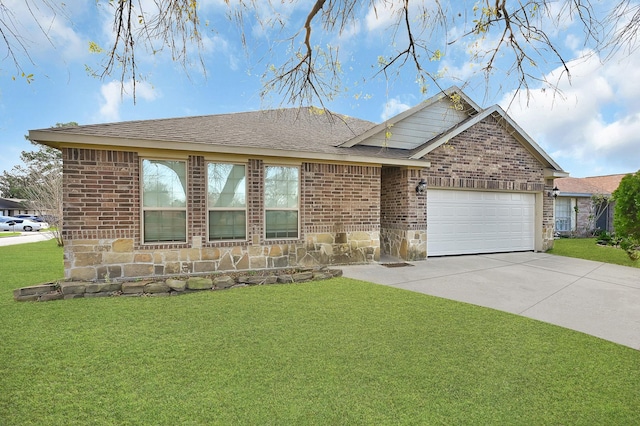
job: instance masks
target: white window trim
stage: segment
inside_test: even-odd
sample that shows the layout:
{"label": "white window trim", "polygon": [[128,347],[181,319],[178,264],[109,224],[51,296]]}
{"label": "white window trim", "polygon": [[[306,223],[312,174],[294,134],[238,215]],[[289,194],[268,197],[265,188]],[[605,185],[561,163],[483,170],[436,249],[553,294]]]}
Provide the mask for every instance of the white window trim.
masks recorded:
{"label": "white window trim", "polygon": [[[263,216],[263,236],[266,241],[276,241],[280,240],[291,241],[295,241],[301,239],[301,218],[302,174],[301,165],[285,164],[277,164],[264,164],[263,173],[263,181],[262,194],[264,198]],[[266,188],[266,169],[269,167],[279,167],[296,168],[298,171],[298,199],[296,208],[267,208],[266,203],[266,198],[265,194]],[[298,213],[297,222],[297,237],[279,237],[271,238],[267,237],[267,224],[266,215],[267,211],[295,211]]]}
{"label": "white window trim", "polygon": [[[140,202],[140,231],[141,229],[140,240],[142,245],[172,245],[170,244],[181,245],[188,243],[189,216],[188,205],[189,201],[188,196],[189,174],[189,163],[186,159],[174,158],[148,157],[139,157],[139,180]],[[149,208],[144,206],[144,167],[143,163],[145,160],[154,161],[180,161],[185,163],[185,182],[186,186],[185,191],[185,206],[180,208],[173,207],[161,208]],[[184,211],[186,219],[185,222],[185,241],[157,241],[145,242],[145,224],[144,215],[146,211]]]}
{"label": "white window trim", "polygon": [[[205,199],[206,207],[206,238],[208,243],[241,242],[246,242],[248,239],[248,223],[249,219],[248,214],[248,176],[247,178],[248,170],[248,163],[219,161],[208,161],[206,163],[206,201]],[[245,207],[243,208],[234,207],[226,208],[213,208],[209,207],[209,164],[217,164],[240,165],[244,166],[245,172],[244,179],[245,177]],[[217,239],[211,240],[210,237],[209,211],[245,211],[245,235],[244,239]]]}

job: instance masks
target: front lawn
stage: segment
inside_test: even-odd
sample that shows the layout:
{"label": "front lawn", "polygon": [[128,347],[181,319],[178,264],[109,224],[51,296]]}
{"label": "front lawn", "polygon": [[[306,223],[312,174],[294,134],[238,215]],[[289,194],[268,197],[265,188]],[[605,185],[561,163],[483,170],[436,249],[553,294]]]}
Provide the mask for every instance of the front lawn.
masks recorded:
{"label": "front lawn", "polygon": [[0,238],[8,237],[12,237],[21,235],[21,233],[19,232],[1,231],[0,232]]}
{"label": "front lawn", "polygon": [[78,299],[41,303],[12,301],[13,288],[62,277],[61,252],[54,241],[29,244],[29,256],[17,256],[13,247],[0,247],[0,318],[0,425],[77,425],[325,424],[640,424],[640,352],[632,349],[569,330],[509,314],[388,287],[343,278],[311,283],[251,287],[162,298],[114,298]]}
{"label": "front lawn", "polygon": [[610,246],[600,246],[596,244],[596,238],[562,238],[554,241],[554,247],[547,253],[558,255],[615,264],[640,268],[640,261],[632,261],[623,249]]}

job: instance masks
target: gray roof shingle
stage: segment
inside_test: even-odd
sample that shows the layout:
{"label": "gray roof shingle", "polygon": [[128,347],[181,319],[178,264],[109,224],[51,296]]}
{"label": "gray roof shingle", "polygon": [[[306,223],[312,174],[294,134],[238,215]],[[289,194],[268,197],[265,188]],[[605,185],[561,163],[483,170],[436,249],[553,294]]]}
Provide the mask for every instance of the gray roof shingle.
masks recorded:
{"label": "gray roof shingle", "polygon": [[44,129],[37,132],[123,139],[192,143],[213,146],[239,147],[342,155],[347,154],[378,158],[407,159],[410,153],[404,150],[359,146],[341,149],[338,145],[362,133],[376,124],[368,121],[333,113],[317,108],[309,107],[187,117],[134,121]]}

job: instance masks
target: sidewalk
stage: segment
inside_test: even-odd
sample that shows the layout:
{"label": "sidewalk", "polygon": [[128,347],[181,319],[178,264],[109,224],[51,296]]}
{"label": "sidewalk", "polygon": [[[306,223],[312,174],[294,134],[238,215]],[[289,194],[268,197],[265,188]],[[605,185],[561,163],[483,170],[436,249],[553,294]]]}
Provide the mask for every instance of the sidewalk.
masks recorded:
{"label": "sidewalk", "polygon": [[6,246],[18,244],[30,243],[34,242],[45,241],[53,238],[53,233],[46,231],[41,231],[39,232],[24,232],[20,235],[11,237],[6,237],[0,238],[0,246]]}
{"label": "sidewalk", "polygon": [[344,276],[491,308],[516,314],[579,331],[640,350],[640,269],[540,253],[526,252],[465,256],[457,256],[430,258],[424,261],[410,262],[411,266],[389,268],[379,264],[341,266]]}

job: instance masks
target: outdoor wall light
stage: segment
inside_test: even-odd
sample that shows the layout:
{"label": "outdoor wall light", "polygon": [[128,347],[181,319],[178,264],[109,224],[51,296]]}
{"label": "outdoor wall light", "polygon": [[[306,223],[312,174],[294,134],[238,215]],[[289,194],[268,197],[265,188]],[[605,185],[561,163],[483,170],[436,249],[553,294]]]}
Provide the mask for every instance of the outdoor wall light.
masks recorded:
{"label": "outdoor wall light", "polygon": [[557,186],[553,186],[555,187],[549,192],[548,191],[548,196],[550,197],[557,198],[560,192]]}
{"label": "outdoor wall light", "polygon": [[416,193],[421,193],[425,192],[427,185],[425,180],[423,179],[422,178],[416,187]]}

